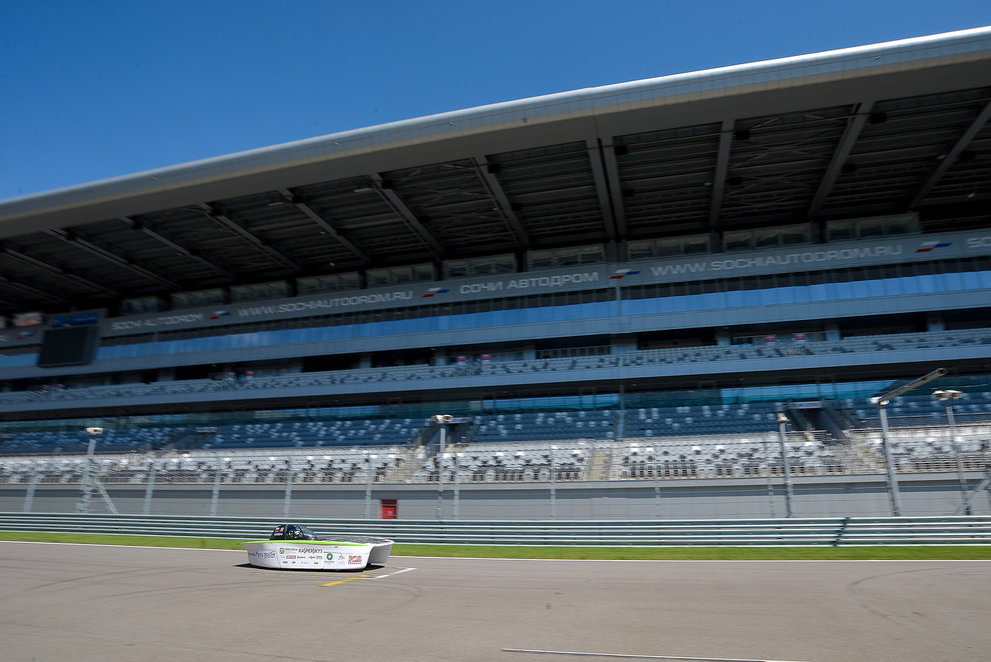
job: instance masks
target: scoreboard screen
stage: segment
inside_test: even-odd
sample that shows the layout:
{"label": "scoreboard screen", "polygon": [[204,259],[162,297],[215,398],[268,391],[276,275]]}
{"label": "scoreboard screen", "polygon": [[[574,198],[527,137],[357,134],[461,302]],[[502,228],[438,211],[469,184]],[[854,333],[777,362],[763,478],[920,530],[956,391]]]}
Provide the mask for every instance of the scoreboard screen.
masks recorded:
{"label": "scoreboard screen", "polygon": [[52,367],[90,364],[93,359],[97,345],[99,328],[95,326],[78,326],[49,329],[45,332],[37,362],[37,367]]}

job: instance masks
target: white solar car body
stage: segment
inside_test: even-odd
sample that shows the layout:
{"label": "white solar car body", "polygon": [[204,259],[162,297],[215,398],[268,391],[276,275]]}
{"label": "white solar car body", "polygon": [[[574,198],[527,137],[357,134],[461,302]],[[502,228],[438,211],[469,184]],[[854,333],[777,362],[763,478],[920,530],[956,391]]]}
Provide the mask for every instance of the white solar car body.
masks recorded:
{"label": "white solar car body", "polygon": [[383,565],[388,560],[393,544],[392,540],[372,537],[347,535],[319,538],[304,526],[293,524],[281,524],[273,530],[269,540],[245,542],[249,563],[259,567],[300,570],[362,570],[371,565]]}

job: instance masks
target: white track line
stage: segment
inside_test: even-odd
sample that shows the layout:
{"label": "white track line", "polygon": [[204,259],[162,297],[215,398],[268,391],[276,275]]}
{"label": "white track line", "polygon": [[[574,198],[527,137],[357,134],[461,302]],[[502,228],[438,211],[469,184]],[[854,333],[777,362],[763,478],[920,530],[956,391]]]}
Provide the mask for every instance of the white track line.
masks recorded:
{"label": "white track line", "polygon": [[370,578],[377,580],[382,579],[400,574],[411,571],[415,570],[417,569],[413,567],[401,569],[387,574],[381,575],[377,575]]}
{"label": "white track line", "polygon": [[638,660],[658,660],[692,662],[801,662],[799,661],[765,660],[734,658],[719,658],[649,655],[593,652],[559,651],[532,649],[502,649],[503,652],[518,653],[541,654],[560,655],[586,657],[605,657]]}

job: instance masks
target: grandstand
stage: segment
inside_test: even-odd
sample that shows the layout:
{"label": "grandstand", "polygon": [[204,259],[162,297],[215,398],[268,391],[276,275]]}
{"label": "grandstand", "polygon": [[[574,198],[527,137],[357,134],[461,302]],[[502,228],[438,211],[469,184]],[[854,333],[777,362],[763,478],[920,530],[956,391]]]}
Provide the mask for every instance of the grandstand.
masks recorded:
{"label": "grandstand", "polygon": [[[452,499],[459,516],[485,518],[711,516],[761,516],[781,512],[785,480],[804,514],[887,514],[884,444],[890,449],[911,513],[947,514],[991,472],[991,28],[960,32],[539,97],[372,127],[0,202],[0,510],[61,510],[103,507],[127,512],[372,514],[375,499],[399,499],[403,517],[434,517],[433,498]],[[872,396],[940,366],[949,372],[939,385],[963,392],[950,411],[922,388],[891,402],[887,442]],[[988,499],[976,498],[967,508],[989,510]],[[438,425],[436,414],[451,414],[457,422]]]}

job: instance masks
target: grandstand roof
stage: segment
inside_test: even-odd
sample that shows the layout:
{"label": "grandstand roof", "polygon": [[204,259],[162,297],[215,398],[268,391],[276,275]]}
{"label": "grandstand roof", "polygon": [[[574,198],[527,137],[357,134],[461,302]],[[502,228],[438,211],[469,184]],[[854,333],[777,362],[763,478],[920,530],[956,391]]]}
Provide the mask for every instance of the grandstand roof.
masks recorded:
{"label": "grandstand roof", "polygon": [[324,136],[0,202],[0,313],[39,307],[53,311],[102,305],[124,298],[501,253],[861,217],[918,212],[924,232],[988,226],[991,175],[991,27],[587,89],[459,111]]}

